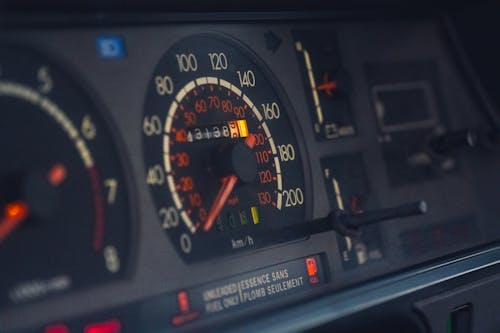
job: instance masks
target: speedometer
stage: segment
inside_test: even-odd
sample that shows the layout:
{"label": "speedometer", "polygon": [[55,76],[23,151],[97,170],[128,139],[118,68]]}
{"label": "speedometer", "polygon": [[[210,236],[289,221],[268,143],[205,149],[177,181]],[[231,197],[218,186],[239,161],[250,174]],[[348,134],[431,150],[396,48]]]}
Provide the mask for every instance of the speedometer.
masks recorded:
{"label": "speedometer", "polygon": [[306,217],[307,191],[304,174],[305,166],[301,157],[302,150],[295,136],[297,129],[289,107],[279,93],[279,88],[261,62],[243,45],[221,36],[209,34],[201,34],[186,38],[175,44],[161,59],[152,76],[146,101],[142,127],[146,169],[146,181],[152,192],[161,224],[177,249],[187,261],[192,261],[270,245],[269,232],[303,221]]}

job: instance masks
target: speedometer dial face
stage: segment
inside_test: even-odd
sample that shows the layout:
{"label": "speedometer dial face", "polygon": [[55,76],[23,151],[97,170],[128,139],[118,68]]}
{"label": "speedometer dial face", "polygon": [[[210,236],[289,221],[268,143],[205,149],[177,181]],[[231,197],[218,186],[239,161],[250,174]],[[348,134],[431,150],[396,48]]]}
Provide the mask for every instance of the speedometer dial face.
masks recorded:
{"label": "speedometer dial face", "polygon": [[275,232],[285,226],[305,221],[307,192],[304,177],[304,167],[289,106],[284,103],[272,78],[261,63],[241,44],[216,35],[204,34],[186,38],[174,45],[161,59],[152,76],[147,97],[143,122],[146,180],[153,194],[161,225],[184,258],[190,261],[228,254],[269,245],[269,237],[261,237],[271,231]]}
{"label": "speedometer dial face", "polygon": [[16,47],[0,46],[0,150],[2,154],[0,169],[0,307],[33,301],[53,295],[94,285],[122,277],[127,267],[129,242],[130,212],[126,179],[119,154],[110,130],[93,102],[71,79],[48,59],[36,53]]}

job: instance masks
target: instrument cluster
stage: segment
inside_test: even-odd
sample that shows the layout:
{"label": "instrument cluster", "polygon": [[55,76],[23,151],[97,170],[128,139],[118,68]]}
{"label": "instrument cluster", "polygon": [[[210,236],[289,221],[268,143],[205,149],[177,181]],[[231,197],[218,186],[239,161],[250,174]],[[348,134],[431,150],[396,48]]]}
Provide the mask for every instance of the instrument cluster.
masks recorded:
{"label": "instrument cluster", "polygon": [[496,222],[500,158],[496,138],[498,131],[472,96],[434,20],[339,22],[329,19],[323,22],[239,23],[132,25],[105,27],[14,29],[0,32],[0,134],[3,162],[0,166],[0,268],[0,332],[26,332],[156,332],[180,329],[192,330],[222,326],[239,318],[356,287],[375,278],[397,276],[487,246],[500,238]]}

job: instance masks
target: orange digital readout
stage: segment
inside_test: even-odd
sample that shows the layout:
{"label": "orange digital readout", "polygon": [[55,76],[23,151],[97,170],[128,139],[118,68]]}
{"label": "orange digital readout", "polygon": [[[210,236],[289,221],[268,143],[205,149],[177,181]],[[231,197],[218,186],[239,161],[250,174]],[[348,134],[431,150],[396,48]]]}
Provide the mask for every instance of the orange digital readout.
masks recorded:
{"label": "orange digital readout", "polygon": [[246,138],[249,134],[248,128],[247,121],[243,119],[243,120],[228,121],[228,125],[230,132],[230,137],[233,138]]}

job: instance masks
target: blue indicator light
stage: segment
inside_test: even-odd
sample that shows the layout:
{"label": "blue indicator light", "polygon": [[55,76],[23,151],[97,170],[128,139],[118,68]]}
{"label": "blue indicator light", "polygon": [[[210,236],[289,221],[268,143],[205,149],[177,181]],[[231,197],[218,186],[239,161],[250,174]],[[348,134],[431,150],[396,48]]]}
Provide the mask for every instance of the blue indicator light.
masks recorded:
{"label": "blue indicator light", "polygon": [[101,58],[113,59],[114,58],[122,58],[126,56],[125,50],[125,46],[123,38],[118,36],[102,36],[97,38],[97,47],[98,53]]}

